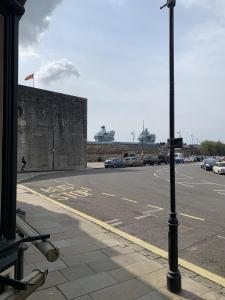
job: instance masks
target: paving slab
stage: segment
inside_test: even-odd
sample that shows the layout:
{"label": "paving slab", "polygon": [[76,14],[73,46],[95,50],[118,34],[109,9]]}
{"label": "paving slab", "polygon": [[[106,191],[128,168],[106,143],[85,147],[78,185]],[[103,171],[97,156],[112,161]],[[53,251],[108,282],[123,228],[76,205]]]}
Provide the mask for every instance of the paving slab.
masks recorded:
{"label": "paving slab", "polygon": [[140,281],[135,279],[132,279],[125,282],[118,284],[114,286],[103,289],[94,293],[91,293],[91,297],[95,300],[132,300],[147,294],[151,291],[152,291],[152,288],[148,285]]}
{"label": "paving slab", "polygon": [[69,267],[61,270],[62,275],[68,280],[71,281],[75,280],[80,278],[87,277],[95,273],[88,265],[84,264],[80,265],[76,265],[75,267]]}
{"label": "paving slab", "polygon": [[114,285],[118,282],[117,281],[105,273],[98,273],[100,274],[95,274],[84,278],[73,281],[68,282],[61,285],[59,285],[59,288],[66,297],[68,299],[72,299],[76,297],[91,293],[92,292],[98,290],[104,289],[104,288],[109,286]]}
{"label": "paving slab", "polygon": [[66,299],[60,291],[55,288],[48,288],[50,289],[46,289],[39,291],[36,292],[27,298],[27,300],[60,300],[66,300]]}

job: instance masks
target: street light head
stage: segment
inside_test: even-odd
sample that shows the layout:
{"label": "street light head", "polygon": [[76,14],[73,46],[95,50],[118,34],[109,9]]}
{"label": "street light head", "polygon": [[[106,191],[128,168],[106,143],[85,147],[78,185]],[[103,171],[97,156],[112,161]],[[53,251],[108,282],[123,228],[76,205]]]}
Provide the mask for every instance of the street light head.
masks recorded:
{"label": "street light head", "polygon": [[167,6],[168,8],[173,7],[175,7],[176,4],[176,0],[167,0]]}
{"label": "street light head", "polygon": [[167,0],[167,3],[160,7],[160,9],[162,9],[167,6],[169,8],[175,7],[176,3],[176,0]]}

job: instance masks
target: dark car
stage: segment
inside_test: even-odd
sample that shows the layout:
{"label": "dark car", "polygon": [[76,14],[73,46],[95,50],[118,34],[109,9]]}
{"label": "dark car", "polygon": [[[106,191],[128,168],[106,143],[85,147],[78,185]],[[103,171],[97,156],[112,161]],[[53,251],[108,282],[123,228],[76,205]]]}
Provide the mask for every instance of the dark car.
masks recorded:
{"label": "dark car", "polygon": [[158,165],[163,164],[161,163],[168,164],[170,162],[170,158],[169,155],[162,153],[161,152],[158,156],[158,163],[157,161]]}
{"label": "dark car", "polygon": [[210,159],[205,159],[205,161],[203,167],[206,171],[212,171],[213,169],[213,167],[216,163],[217,162],[216,159],[212,158],[208,158]]}
{"label": "dark car", "polygon": [[144,157],[143,162],[144,165],[154,165],[158,163],[158,162],[157,158],[151,155],[152,156],[148,156]]}
{"label": "dark car", "polygon": [[105,168],[121,168],[125,167],[124,163],[122,159],[111,158],[106,160],[105,160],[104,164]]}

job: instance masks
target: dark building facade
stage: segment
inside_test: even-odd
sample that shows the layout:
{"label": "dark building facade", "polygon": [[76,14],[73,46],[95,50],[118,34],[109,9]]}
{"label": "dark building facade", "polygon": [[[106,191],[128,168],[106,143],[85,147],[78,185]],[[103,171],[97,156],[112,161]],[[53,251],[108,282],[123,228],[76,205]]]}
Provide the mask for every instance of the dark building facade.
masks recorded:
{"label": "dark building facade", "polygon": [[86,167],[87,120],[87,99],[39,89],[20,85],[18,92],[18,134],[17,157],[17,170],[22,171],[22,162],[23,156],[26,163],[23,171],[57,170],[70,169],[78,167]]}

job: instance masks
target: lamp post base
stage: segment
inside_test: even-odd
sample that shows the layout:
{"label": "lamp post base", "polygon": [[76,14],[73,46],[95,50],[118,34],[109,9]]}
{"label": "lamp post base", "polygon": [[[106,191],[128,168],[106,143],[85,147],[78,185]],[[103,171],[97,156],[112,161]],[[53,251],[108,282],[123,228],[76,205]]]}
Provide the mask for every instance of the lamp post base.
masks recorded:
{"label": "lamp post base", "polygon": [[167,275],[167,289],[173,293],[175,293],[177,294],[181,292],[181,275],[179,271],[175,272],[169,271]]}

